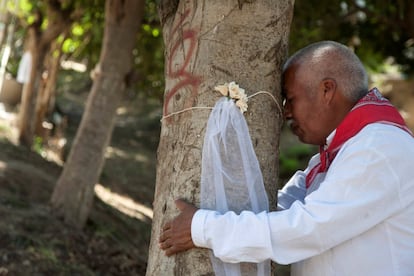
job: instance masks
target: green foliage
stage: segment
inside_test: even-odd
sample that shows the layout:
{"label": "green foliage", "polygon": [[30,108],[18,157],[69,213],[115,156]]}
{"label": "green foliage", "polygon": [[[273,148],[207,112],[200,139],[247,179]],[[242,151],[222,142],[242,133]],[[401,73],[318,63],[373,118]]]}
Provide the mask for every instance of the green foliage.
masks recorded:
{"label": "green foliage", "polygon": [[150,24],[144,23],[142,26],[141,32],[139,36],[136,49],[133,51],[135,68],[138,76],[138,80],[136,83],[136,90],[141,91],[143,95],[156,98],[160,98],[163,93],[164,81],[164,60],[163,43],[160,26],[157,24]]}
{"label": "green foliage", "polygon": [[384,60],[391,56],[397,63],[402,65],[404,71],[409,72],[414,69],[414,27],[411,14],[414,14],[414,3],[410,0],[395,1],[387,0],[316,0],[302,1],[295,1],[294,15],[290,35],[290,50],[293,52],[310,43],[320,40],[335,40],[352,47],[371,71],[378,72],[382,70],[381,66]]}
{"label": "green foliage", "polygon": [[150,0],[146,0],[145,5],[145,11],[142,25],[137,40],[137,45],[133,52],[134,66],[135,71],[132,86],[130,90],[134,92],[131,96],[135,97],[139,94],[141,97],[150,98],[161,100],[162,99],[164,83],[164,56],[163,39],[161,33],[162,32],[158,16],[157,4],[156,1]]}
{"label": "green foliage", "polygon": [[[143,23],[137,39],[136,46],[133,52],[133,60],[134,72],[131,79],[129,91],[129,96],[136,97],[139,93],[144,97],[150,97],[158,99],[162,98],[164,83],[164,65],[163,44],[157,11],[157,4],[153,1],[147,0],[146,3]],[[79,62],[86,63],[88,71],[92,70],[95,65],[99,62],[99,57],[101,49],[104,32],[105,10],[104,12],[105,0],[95,0],[93,5],[84,3],[83,11],[83,16],[72,27],[71,31],[66,37],[62,47],[65,58]]]}
{"label": "green foliage", "polygon": [[43,144],[43,139],[41,137],[37,136],[36,136],[33,143],[33,150],[40,155],[42,155],[43,149],[44,151]]}
{"label": "green foliage", "polygon": [[18,6],[14,5],[16,4],[16,1],[11,1],[9,0],[7,4],[9,10],[17,12],[17,11],[21,11],[23,13],[29,13],[32,11],[35,4],[33,1],[26,0],[22,0],[18,1]]}
{"label": "green foliage", "polygon": [[[413,10],[410,0],[395,1],[387,0],[365,0],[361,1],[349,0],[312,0],[306,1],[300,0],[295,2],[295,7],[290,38],[290,48],[292,52],[312,42],[324,39],[332,39],[354,47],[356,51],[371,72],[383,72],[383,62],[388,56],[393,56],[395,61],[402,65],[402,69],[408,72],[414,67],[414,40],[409,31],[409,11]],[[131,81],[132,96],[140,95],[153,98],[162,99],[164,83],[164,53],[161,27],[159,22],[157,6],[158,1],[146,0],[144,18],[141,31],[137,39],[137,46],[133,53],[135,72]],[[62,48],[64,59],[76,61],[86,64],[87,70],[91,70],[99,60],[104,28],[105,10],[105,0],[78,0],[74,1],[64,0],[63,8],[74,5],[77,14],[81,15],[73,25],[69,33],[61,35],[58,39],[63,40]],[[8,0],[8,9],[19,16],[22,26],[16,33],[14,52],[7,67],[8,71],[15,75],[19,59],[21,55],[26,26],[35,19],[34,11],[38,10],[45,14],[46,1],[19,0],[19,7],[15,6],[16,1]],[[44,24],[48,21],[46,16]]]}
{"label": "green foliage", "polygon": [[105,0],[95,0],[93,5],[85,4],[81,7],[83,12],[81,18],[72,25],[71,31],[67,35],[62,47],[62,50],[66,57],[64,58],[86,63],[89,70],[92,69],[99,60],[100,51],[102,46],[102,41],[104,33],[105,9]]}
{"label": "green foliage", "polygon": [[[136,47],[133,53],[133,59],[134,71],[131,76],[129,91],[129,96],[135,97],[139,94],[143,97],[150,97],[158,100],[162,99],[164,83],[164,55],[163,42],[161,32],[161,27],[158,18],[157,4],[156,1],[146,0],[144,17],[142,27],[136,42]],[[62,8],[68,7],[71,3],[75,8],[75,12],[79,17],[72,26],[70,31],[66,34],[62,34],[56,39],[62,43],[63,59],[85,64],[87,69],[86,75],[89,75],[89,71],[93,69],[99,60],[104,32],[105,12],[105,0],[95,0],[91,1],[81,0],[71,1],[67,0],[62,2]],[[37,1],[21,0],[18,7],[14,7],[15,0],[8,0],[9,10],[13,10],[13,13],[17,15],[21,24],[14,34],[14,48],[7,67],[7,71],[16,77],[19,62],[23,53],[24,39],[26,32],[26,26],[34,22],[37,10],[43,15],[44,19],[42,26],[46,26],[47,22],[46,1]]]}
{"label": "green foliage", "polygon": [[285,149],[281,150],[279,158],[280,176],[281,179],[285,179],[289,178],[299,169],[304,169],[309,159],[315,152],[315,147],[309,145],[303,144],[297,144]]}

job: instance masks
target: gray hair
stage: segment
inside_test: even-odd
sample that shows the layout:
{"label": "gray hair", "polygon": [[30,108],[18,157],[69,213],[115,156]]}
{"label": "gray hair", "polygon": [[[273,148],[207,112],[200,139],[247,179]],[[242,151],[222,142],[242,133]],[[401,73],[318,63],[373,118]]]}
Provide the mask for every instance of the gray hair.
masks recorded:
{"label": "gray hair", "polygon": [[311,44],[298,51],[287,60],[283,67],[283,73],[292,65],[297,65],[304,66],[312,72],[314,81],[310,85],[314,90],[317,83],[326,78],[331,78],[335,80],[343,92],[344,96],[353,101],[357,101],[368,93],[368,75],[362,63],[352,50],[342,44],[332,41],[323,41]]}

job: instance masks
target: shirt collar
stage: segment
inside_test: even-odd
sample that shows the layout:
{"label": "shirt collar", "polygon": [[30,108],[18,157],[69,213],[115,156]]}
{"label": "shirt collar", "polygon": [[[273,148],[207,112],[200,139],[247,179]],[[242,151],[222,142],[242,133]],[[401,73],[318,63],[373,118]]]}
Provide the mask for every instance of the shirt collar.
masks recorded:
{"label": "shirt collar", "polygon": [[336,130],[336,129],[334,130],[330,133],[326,139],[326,144],[325,142],[324,149],[326,150],[328,148],[332,141],[335,136]]}

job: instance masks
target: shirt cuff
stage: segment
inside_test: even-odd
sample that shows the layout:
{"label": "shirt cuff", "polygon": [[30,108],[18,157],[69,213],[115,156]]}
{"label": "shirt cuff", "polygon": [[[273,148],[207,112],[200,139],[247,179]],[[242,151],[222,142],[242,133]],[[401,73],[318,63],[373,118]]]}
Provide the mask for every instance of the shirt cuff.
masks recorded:
{"label": "shirt cuff", "polygon": [[209,212],[213,212],[208,210],[198,209],[200,210],[197,210],[192,219],[191,228],[191,234],[193,242],[197,247],[208,247],[205,238],[204,233],[204,229],[205,221],[207,217]]}

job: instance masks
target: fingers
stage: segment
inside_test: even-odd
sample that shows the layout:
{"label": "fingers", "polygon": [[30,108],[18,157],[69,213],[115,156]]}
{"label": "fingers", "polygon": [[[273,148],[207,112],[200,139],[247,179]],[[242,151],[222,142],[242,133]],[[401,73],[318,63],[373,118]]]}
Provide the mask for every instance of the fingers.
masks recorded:
{"label": "fingers", "polygon": [[178,239],[171,230],[167,230],[160,235],[159,242],[159,248],[165,251],[165,255],[170,256],[187,250],[194,247],[192,240],[187,238],[183,239]]}
{"label": "fingers", "polygon": [[162,231],[166,231],[170,229],[171,229],[172,225],[172,221],[167,222],[162,228]]}
{"label": "fingers", "polygon": [[180,244],[176,244],[169,246],[165,247],[165,255],[167,256],[171,256],[178,253],[186,251],[189,249],[194,247],[194,246],[191,241],[186,243]]}
{"label": "fingers", "polygon": [[167,230],[163,230],[160,235],[159,240],[160,245],[161,243],[165,243],[171,235],[171,232],[168,228]]}
{"label": "fingers", "polygon": [[159,244],[160,249],[165,250],[166,250],[172,246],[169,241],[169,239],[163,239],[165,240],[161,240],[160,239]]}
{"label": "fingers", "polygon": [[163,226],[159,238],[159,247],[164,250],[166,255],[169,256],[195,247],[191,235],[191,226],[192,218],[197,209],[194,205],[190,204],[183,200],[179,199],[175,201],[175,203],[180,212],[177,216]]}
{"label": "fingers", "polygon": [[166,250],[173,246],[171,238],[172,234],[172,232],[170,228],[166,229],[165,230],[165,226],[161,233],[159,237],[159,245],[160,249],[165,250]]}

